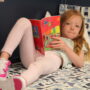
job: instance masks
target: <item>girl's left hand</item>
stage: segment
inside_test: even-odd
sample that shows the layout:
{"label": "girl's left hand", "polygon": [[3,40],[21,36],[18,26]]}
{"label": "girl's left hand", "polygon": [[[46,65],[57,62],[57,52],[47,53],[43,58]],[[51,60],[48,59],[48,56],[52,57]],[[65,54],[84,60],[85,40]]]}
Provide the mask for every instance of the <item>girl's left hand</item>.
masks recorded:
{"label": "girl's left hand", "polygon": [[50,37],[54,40],[50,42],[49,45],[46,46],[50,48],[63,50],[65,51],[68,46],[67,45],[60,37],[58,37],[52,36],[54,37]]}

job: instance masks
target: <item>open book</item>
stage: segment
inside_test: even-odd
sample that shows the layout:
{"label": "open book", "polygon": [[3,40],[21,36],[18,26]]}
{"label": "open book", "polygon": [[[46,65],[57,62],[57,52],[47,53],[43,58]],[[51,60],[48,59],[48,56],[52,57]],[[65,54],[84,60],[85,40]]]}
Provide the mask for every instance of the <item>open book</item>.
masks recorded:
{"label": "open book", "polygon": [[51,48],[47,48],[47,46],[52,39],[50,38],[52,35],[56,36],[60,36],[60,16],[49,16],[51,17],[47,17],[40,19],[42,20],[30,19],[30,20],[32,24],[33,30],[33,32],[35,44],[36,49],[39,50],[43,55],[45,51],[46,50],[51,50]]}

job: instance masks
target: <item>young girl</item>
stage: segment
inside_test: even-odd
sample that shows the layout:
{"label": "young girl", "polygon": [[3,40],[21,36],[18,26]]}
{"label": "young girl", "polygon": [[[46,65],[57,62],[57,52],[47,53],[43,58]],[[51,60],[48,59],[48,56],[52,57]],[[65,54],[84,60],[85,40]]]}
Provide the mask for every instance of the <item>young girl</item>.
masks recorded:
{"label": "young girl", "polygon": [[[45,52],[45,56],[43,56],[38,52],[35,49],[34,40],[33,42],[32,26],[29,20],[25,18],[22,18],[18,20],[12,29],[8,37],[4,46],[1,51],[0,62],[0,78],[5,78],[7,74],[8,68],[10,64],[9,58],[12,54],[15,49],[19,44],[20,48],[20,54],[21,60],[23,64],[27,69],[27,70],[23,72],[20,76],[15,76],[10,80],[8,79],[5,82],[4,80],[5,85],[8,85],[9,89],[10,90],[14,90],[12,89],[13,88],[15,88],[15,90],[20,90],[24,88],[29,84],[33,83],[35,81],[42,75],[44,75],[49,74],[54,72],[62,66],[64,68],[68,68],[72,66],[73,65],[77,67],[82,67],[84,64],[84,56],[89,50],[89,48],[83,37],[84,29],[84,23],[82,15],[78,11],[74,10],[67,10],[61,17],[61,37],[52,37],[53,41],[47,46],[55,49],[54,50]],[[7,81],[8,80],[8,82],[11,82],[13,81],[13,86],[11,88],[9,87],[9,83],[8,84]],[[1,86],[0,88],[2,89],[6,87]],[[0,86],[1,84],[3,81],[0,81]],[[62,50],[62,55],[61,53]]]}

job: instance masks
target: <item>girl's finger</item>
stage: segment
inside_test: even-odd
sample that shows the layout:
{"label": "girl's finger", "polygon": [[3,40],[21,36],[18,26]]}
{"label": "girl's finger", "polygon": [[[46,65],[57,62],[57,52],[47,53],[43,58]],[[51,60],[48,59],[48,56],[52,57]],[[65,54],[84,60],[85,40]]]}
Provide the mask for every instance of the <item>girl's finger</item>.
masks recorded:
{"label": "girl's finger", "polygon": [[55,40],[55,41],[50,42],[49,44],[59,44],[61,42],[59,42]]}
{"label": "girl's finger", "polygon": [[60,41],[61,40],[60,37],[56,37],[54,36],[50,38],[52,39]]}
{"label": "girl's finger", "polygon": [[61,45],[59,44],[54,44],[52,45],[48,45],[49,47],[54,48],[61,48]]}

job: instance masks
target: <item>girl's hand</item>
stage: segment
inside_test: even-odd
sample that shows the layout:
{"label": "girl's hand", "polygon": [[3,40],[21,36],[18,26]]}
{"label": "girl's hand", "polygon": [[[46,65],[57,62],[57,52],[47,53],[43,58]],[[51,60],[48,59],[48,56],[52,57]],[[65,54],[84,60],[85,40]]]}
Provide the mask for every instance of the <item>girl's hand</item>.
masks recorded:
{"label": "girl's hand", "polygon": [[52,36],[54,37],[50,37],[54,40],[50,42],[48,46],[47,44],[47,47],[55,49],[60,49],[65,51],[68,46],[67,45],[60,37],[58,37]]}

